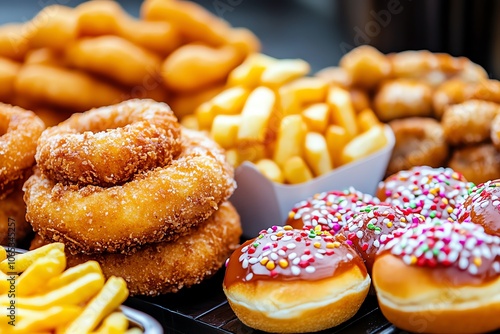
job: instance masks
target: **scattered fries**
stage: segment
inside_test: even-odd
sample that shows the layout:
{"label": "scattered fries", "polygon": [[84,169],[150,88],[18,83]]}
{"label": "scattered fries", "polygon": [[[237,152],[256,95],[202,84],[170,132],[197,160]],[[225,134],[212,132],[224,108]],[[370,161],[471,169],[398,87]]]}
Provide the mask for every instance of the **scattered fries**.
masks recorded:
{"label": "scattered fries", "polygon": [[181,123],[195,129],[207,130],[215,141],[226,149],[228,159],[235,167],[247,160],[255,163],[258,170],[273,182],[291,184],[306,182],[344,164],[360,159],[382,148],[387,142],[383,128],[374,112],[367,106],[363,95],[356,91],[352,91],[322,76],[308,77],[309,65],[302,60],[296,59],[279,60],[262,54],[251,54],[244,62],[229,73],[226,88],[196,109],[194,116],[188,115],[181,119]]}
{"label": "scattered fries", "polygon": [[127,318],[118,308],[129,295],[125,280],[112,276],[106,282],[98,262],[90,261],[65,270],[66,262],[63,243],[52,243],[26,253],[14,255],[6,252],[4,248],[0,246],[0,256],[4,259],[0,263],[0,277],[2,281],[0,288],[0,307],[7,311],[0,322],[0,332],[5,334],[32,333],[142,333],[136,328],[131,328]]}

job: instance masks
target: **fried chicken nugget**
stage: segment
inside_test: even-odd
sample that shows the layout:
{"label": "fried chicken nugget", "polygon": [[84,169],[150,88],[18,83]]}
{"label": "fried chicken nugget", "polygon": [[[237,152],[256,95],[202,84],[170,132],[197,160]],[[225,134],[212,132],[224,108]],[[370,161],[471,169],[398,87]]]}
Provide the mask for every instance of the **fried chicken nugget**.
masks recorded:
{"label": "fried chicken nugget", "polygon": [[12,97],[14,93],[14,86],[17,75],[21,67],[21,64],[7,58],[0,57],[0,101],[5,102],[11,102]]}
{"label": "fried chicken nugget", "polygon": [[28,35],[30,48],[35,48],[48,47],[57,50],[63,50],[67,45],[69,43],[76,39],[77,35],[76,24],[76,13],[72,8],[59,5],[51,5],[46,7],[35,16],[28,24],[33,28]]}
{"label": "fried chicken nugget", "polygon": [[21,24],[8,24],[0,26],[0,57],[4,57],[16,60],[22,60],[26,53],[29,49],[28,38],[28,29],[27,25]]}
{"label": "fried chicken nugget", "polygon": [[432,116],[432,91],[430,86],[421,80],[406,79],[400,79],[390,80],[383,83],[376,93],[374,100],[374,110],[379,118],[386,122],[397,118],[417,116],[422,117]]}
{"label": "fried chicken nugget", "polygon": [[490,138],[491,124],[496,115],[500,114],[500,105],[492,102],[477,100],[469,100],[462,103],[450,106],[444,112],[441,122],[446,140],[450,145],[473,144],[483,142]]}
{"label": "fried chicken nugget", "polygon": [[500,154],[491,143],[483,143],[477,145],[461,147],[455,149],[448,164],[450,168],[458,172],[462,173],[467,180],[476,184],[480,184],[489,180],[500,179]]}
{"label": "fried chicken nugget", "polygon": [[79,36],[86,36],[116,35],[124,38],[135,44],[143,47],[162,55],[166,55],[170,53],[179,46],[181,42],[179,34],[177,30],[171,23],[164,21],[139,21],[129,15],[117,2],[111,1],[89,1],[83,3],[76,8],[78,15],[77,23]]}
{"label": "fried chicken nugget", "polygon": [[49,103],[59,107],[77,111],[85,111],[97,106],[110,105],[122,101],[125,97],[124,92],[86,73],[76,70],[65,69],[65,68],[33,64],[35,65],[26,65],[22,67],[17,77],[15,84],[16,93],[42,103]]}
{"label": "fried chicken nugget", "polygon": [[445,140],[442,126],[437,120],[425,117],[411,117],[395,120],[388,122],[394,133],[396,141],[395,146],[385,175],[391,175],[401,170],[406,170],[416,166],[423,166],[438,167],[443,165],[448,156],[448,146]]}
{"label": "fried chicken nugget", "polygon": [[161,60],[159,56],[118,36],[106,35],[97,37],[81,39],[67,47],[65,55],[67,63],[79,69],[94,73],[116,81],[121,84],[129,86],[141,85],[149,78],[158,76]]}

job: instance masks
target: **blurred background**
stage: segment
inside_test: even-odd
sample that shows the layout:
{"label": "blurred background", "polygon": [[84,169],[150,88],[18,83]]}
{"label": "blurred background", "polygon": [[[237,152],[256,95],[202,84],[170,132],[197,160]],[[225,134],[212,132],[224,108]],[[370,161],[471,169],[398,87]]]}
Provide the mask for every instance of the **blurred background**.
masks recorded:
{"label": "blurred background", "polygon": [[[312,66],[313,71],[337,64],[341,56],[353,48],[362,44],[370,44],[385,53],[414,49],[427,49],[434,52],[446,52],[456,56],[465,56],[485,67],[492,78],[500,78],[500,1],[489,0],[292,0],[195,0],[210,11],[230,22],[233,26],[248,27],[262,40],[264,53],[278,58],[301,58],[307,60]],[[45,6],[52,4],[76,6],[83,0],[17,0],[0,3],[0,23],[25,21],[30,19]],[[121,0],[120,2],[129,13],[135,16],[139,15],[140,0]]]}

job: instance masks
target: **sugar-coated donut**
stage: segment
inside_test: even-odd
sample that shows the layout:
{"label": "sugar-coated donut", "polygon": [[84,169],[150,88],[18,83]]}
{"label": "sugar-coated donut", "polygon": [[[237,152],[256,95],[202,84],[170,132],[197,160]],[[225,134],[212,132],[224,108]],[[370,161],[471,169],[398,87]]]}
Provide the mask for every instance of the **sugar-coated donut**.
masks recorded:
{"label": "sugar-coated donut", "polygon": [[478,185],[472,189],[470,194],[462,205],[455,210],[455,213],[459,222],[464,222],[469,221],[481,225],[487,233],[494,235],[500,236],[500,179],[494,179]]}
{"label": "sugar-coated donut", "polygon": [[500,151],[498,151],[492,143],[482,143],[475,145],[469,145],[454,149],[447,166],[460,173],[469,181],[475,184],[479,184],[494,179],[500,178]]}
{"label": "sugar-coated donut", "polygon": [[400,329],[421,333],[479,333],[488,332],[500,328],[500,237],[487,234],[481,226],[469,222],[459,223],[436,219],[419,225],[400,233],[396,233],[382,245],[374,264],[372,278],[376,290],[380,308],[385,317]]}
{"label": "sugar-coated donut", "polygon": [[427,218],[441,218],[445,219],[449,217],[458,203],[462,203],[473,185],[465,179],[463,175],[449,168],[440,167],[438,168],[432,168],[428,166],[417,166],[407,170],[402,170],[390,176],[383,181],[379,183],[377,197],[382,201],[398,207],[402,208],[405,213],[418,213]]}
{"label": "sugar-coated donut", "polygon": [[22,108],[0,103],[0,199],[6,196],[19,181],[25,177],[26,173],[30,171],[35,162],[35,154],[37,145],[37,141],[45,127],[43,121],[32,112]]}
{"label": "sugar-coated donut", "polygon": [[227,262],[223,288],[231,307],[240,320],[250,327],[268,332],[283,333],[314,332],[335,326],[347,320],[356,313],[367,295],[371,281],[362,260],[353,248],[346,243],[346,238],[340,234],[333,236],[328,232],[315,229],[308,231],[295,229],[287,225],[283,227],[274,226],[261,232],[259,236],[246,242],[232,254]]}
{"label": "sugar-coated donut", "polygon": [[232,167],[228,164],[221,148],[212,140],[200,132],[182,129],[182,152],[169,165],[136,175],[132,180],[122,185],[109,187],[69,185],[51,180],[37,171],[26,181],[24,198],[27,206],[27,218],[36,232],[47,240],[64,242],[68,250],[87,253],[106,252],[130,253],[138,246],[149,243],[173,240],[188,233],[191,229],[204,221],[216,211],[219,205],[228,199],[235,189]]}
{"label": "sugar-coated donut", "polygon": [[361,213],[357,214],[354,218],[343,227],[342,232],[352,244],[365,262],[369,274],[371,274],[374,261],[379,248],[389,235],[399,229],[405,229],[424,222],[425,218],[419,214],[405,214],[400,208],[386,204],[368,206],[360,209]]}
{"label": "sugar-coated donut", "polygon": [[78,183],[84,185],[91,184],[101,186],[110,186],[123,183],[134,177],[137,173],[146,171],[169,164],[181,152],[180,126],[173,112],[168,105],[150,100],[144,100],[134,99],[110,106],[96,108],[83,113],[74,114],[68,119],[53,127],[49,128],[43,132],[39,139],[35,158],[42,173],[54,181]]}
{"label": "sugar-coated donut", "polygon": [[365,194],[351,187],[342,191],[336,190],[316,194],[312,197],[295,204],[293,208],[290,210],[286,224],[298,229],[320,226],[323,230],[327,230],[332,233],[336,233],[352,219],[355,214],[360,212],[359,209],[367,205],[375,205],[380,203],[379,199],[367,194]]}
{"label": "sugar-coated donut", "polygon": [[[84,254],[72,254],[66,251],[68,266],[72,267],[90,260],[96,260],[100,265],[105,277],[117,276],[125,279],[131,295],[142,295],[153,296],[161,294],[172,293],[199,283],[205,279],[211,277],[221,268],[228,257],[239,245],[242,231],[239,216],[234,207],[228,202],[224,202],[214,214],[196,228],[188,235],[184,236],[173,242],[164,242],[146,245],[132,254],[101,253],[88,255]],[[37,248],[46,243],[37,235],[31,244],[31,249]]]}

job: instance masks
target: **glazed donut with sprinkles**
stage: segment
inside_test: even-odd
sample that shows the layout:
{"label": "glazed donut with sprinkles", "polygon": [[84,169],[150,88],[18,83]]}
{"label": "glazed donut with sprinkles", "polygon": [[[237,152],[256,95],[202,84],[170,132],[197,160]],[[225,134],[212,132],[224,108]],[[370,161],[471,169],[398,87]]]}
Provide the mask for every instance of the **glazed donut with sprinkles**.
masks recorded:
{"label": "glazed donut with sprinkles", "polygon": [[380,203],[379,199],[368,194],[363,193],[351,187],[342,191],[338,190],[334,190],[317,194],[308,199],[298,203],[290,210],[286,224],[298,229],[320,226],[322,230],[327,230],[333,233],[338,233],[356,214],[360,212],[360,209],[368,205],[376,205]]}
{"label": "glazed donut with sprinkles", "polygon": [[308,231],[295,229],[287,225],[283,227],[275,226],[261,232],[259,236],[246,242],[232,254],[227,262],[223,288],[232,309],[242,322],[255,329],[276,333],[293,333],[318,331],[335,326],[346,321],[356,313],[367,295],[371,281],[363,261],[342,234],[333,235],[319,226]]}
{"label": "glazed donut with sprinkles", "polygon": [[457,207],[455,211],[458,221],[462,222],[470,220],[474,223],[481,225],[487,233],[500,236],[500,179],[488,181],[473,188],[470,194],[462,206]]}
{"label": "glazed donut with sprinkles", "polygon": [[449,168],[440,167],[438,168],[433,168],[426,166],[418,166],[408,170],[404,170],[390,176],[380,183],[377,192],[377,197],[382,201],[401,208],[405,214],[414,213],[418,213],[429,219],[440,218],[445,219],[449,217],[455,218],[452,214],[456,206],[464,201],[473,184],[467,181],[463,175]]}
{"label": "glazed donut with sprinkles", "polygon": [[[466,221],[460,223],[437,219],[418,224],[409,229],[395,232],[385,240],[374,262],[372,278],[376,290],[380,308],[385,317],[398,328],[412,332],[441,333],[482,333],[500,328],[500,265],[500,237],[486,234],[482,226]],[[427,319],[424,323],[417,319]]]}

